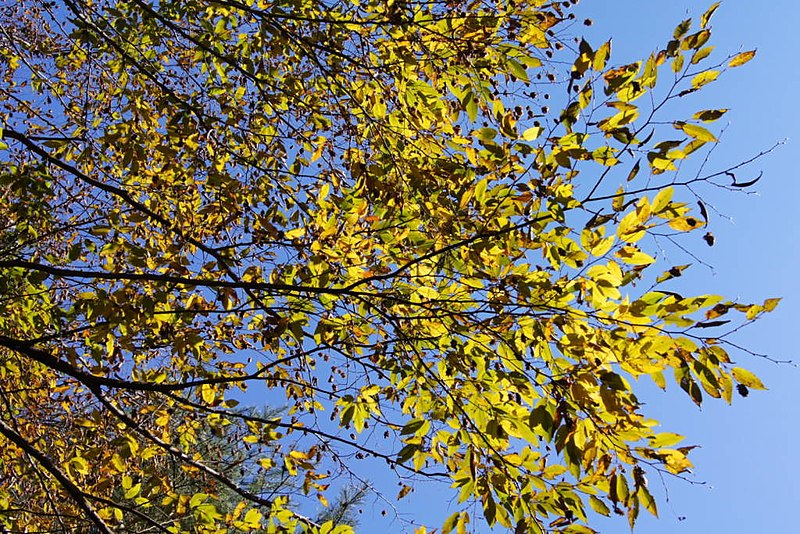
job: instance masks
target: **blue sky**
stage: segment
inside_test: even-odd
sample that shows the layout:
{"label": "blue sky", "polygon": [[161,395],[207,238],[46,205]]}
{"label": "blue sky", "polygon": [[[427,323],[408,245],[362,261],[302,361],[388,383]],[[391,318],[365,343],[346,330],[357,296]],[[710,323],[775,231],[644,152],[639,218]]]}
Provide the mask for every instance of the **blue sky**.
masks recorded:
{"label": "blue sky", "polygon": [[[742,0],[724,1],[711,20],[717,57],[742,50],[759,49],[755,61],[729,72],[690,102],[692,110],[708,107],[732,108],[725,118],[730,122],[711,162],[716,169],[742,160],[781,140],[789,141],[751,167],[754,176],[763,169],[764,176],[750,194],[712,191],[706,200],[731,219],[712,218],[711,229],[718,239],[713,249],[698,245],[693,251],[714,268],[693,268],[681,281],[686,292],[714,293],[757,303],[767,297],[782,296],[784,300],[775,312],[736,334],[739,343],[775,358],[799,360],[793,335],[798,327],[800,244],[797,221],[800,184],[795,158],[800,140],[800,113],[795,101],[800,76],[796,68],[800,45],[800,2],[785,0],[758,3]],[[635,532],[645,534],[677,533],[681,534],[767,532],[790,532],[792,514],[800,503],[800,465],[796,453],[800,434],[798,410],[800,403],[800,369],[740,355],[737,362],[759,373],[770,390],[735,399],[732,407],[720,402],[707,402],[700,411],[682,394],[653,392],[643,395],[653,416],[667,429],[687,435],[687,443],[702,445],[690,455],[695,464],[695,485],[675,479],[665,480],[670,502],[664,502],[664,489],[659,480],[650,480],[650,485],[661,495],[659,521],[643,514]],[[636,60],[668,40],[675,25],[688,16],[697,17],[712,3],[692,1],[583,0],[576,11],[580,19],[591,18],[595,24],[582,31],[595,46],[612,36],[614,64]],[[629,531],[623,519],[596,524],[603,534]]]}

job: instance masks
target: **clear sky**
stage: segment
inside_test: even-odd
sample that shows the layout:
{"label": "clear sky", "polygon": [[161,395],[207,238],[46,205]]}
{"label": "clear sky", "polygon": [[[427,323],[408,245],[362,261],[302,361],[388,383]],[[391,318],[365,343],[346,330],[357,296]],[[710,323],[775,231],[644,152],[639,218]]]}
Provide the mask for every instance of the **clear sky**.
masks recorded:
{"label": "clear sky", "polygon": [[[800,145],[800,113],[796,101],[800,79],[797,63],[800,52],[800,4],[795,0],[752,1],[726,0],[715,14],[712,23],[716,57],[757,47],[757,58],[747,65],[727,73],[690,102],[692,111],[708,107],[732,109],[725,117],[730,122],[711,160],[713,169],[736,163],[786,138],[789,142],[751,167],[754,176],[763,169],[764,176],[750,194],[712,191],[706,200],[733,221],[712,216],[711,229],[718,239],[713,249],[698,245],[694,250],[715,269],[693,267],[681,281],[687,293],[714,293],[758,303],[766,297],[783,296],[779,309],[737,334],[737,342],[778,359],[800,360],[795,349],[800,305],[800,236],[797,219],[800,214],[800,178],[796,159]],[[753,393],[746,399],[736,396],[732,407],[722,402],[707,402],[700,412],[682,393],[646,394],[651,412],[666,429],[687,435],[687,442],[703,446],[690,455],[696,466],[694,480],[705,485],[694,485],[674,479],[666,481],[670,503],[664,503],[664,491],[659,480],[650,480],[650,485],[660,496],[661,519],[653,520],[644,512],[635,532],[643,534],[685,534],[773,532],[796,532],[793,519],[800,504],[800,462],[797,455],[800,432],[800,368],[742,356],[736,361],[760,374],[770,391]],[[630,62],[663,45],[678,22],[689,16],[698,17],[713,2],[690,0],[582,0],[576,12],[580,18],[591,18],[595,24],[582,31],[595,46],[612,36],[614,63]],[[596,524],[604,534],[628,531],[624,518]]]}
{"label": "clear sky", "polygon": [[[795,0],[776,0],[756,4],[748,0],[725,0],[712,21],[715,56],[721,61],[727,54],[757,48],[757,58],[745,66],[731,71],[686,102],[692,112],[702,109],[730,108],[721,145],[715,149],[709,168],[723,169],[787,139],[786,143],[741,174],[764,172],[762,180],[747,193],[710,189],[704,200],[722,215],[712,215],[710,229],[718,239],[712,249],[699,240],[691,250],[710,266],[695,265],[673,288],[686,294],[716,293],[743,302],[760,302],[769,297],[784,297],[776,311],[736,334],[734,341],[779,360],[800,360],[795,350],[800,302],[800,235],[796,229],[800,210],[800,179],[794,158],[800,147],[800,113],[794,99],[798,93],[798,57],[800,53],[800,4]],[[673,383],[666,394],[641,381],[649,415],[661,420],[663,429],[688,436],[684,443],[701,445],[689,455],[697,467],[690,483],[676,478],[649,480],[658,501],[661,519],[654,519],[642,510],[636,534],[687,534],[773,532],[794,532],[793,515],[800,503],[800,462],[796,456],[800,439],[800,368],[782,364],[738,354],[736,363],[758,373],[770,390],[735,398],[732,406],[709,399],[700,411]],[[622,64],[643,58],[666,43],[680,20],[699,17],[712,2],[691,0],[582,0],[575,14],[594,20],[591,27],[576,25],[573,30],[584,35],[595,48],[611,36],[613,40],[612,64]],[[450,493],[422,488],[404,509],[418,518],[445,517]],[[629,532],[625,517],[616,517],[593,524],[604,534]],[[369,516],[385,506],[367,504],[360,531],[369,531],[374,524]],[[380,522],[382,532],[405,532],[403,525]],[[474,533],[490,532],[477,522]]]}

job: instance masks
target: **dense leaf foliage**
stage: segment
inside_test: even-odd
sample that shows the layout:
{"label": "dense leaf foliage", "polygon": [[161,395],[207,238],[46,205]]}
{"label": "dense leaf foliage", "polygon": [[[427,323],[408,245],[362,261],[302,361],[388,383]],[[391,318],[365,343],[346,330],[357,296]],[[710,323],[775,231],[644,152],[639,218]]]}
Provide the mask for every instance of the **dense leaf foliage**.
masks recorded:
{"label": "dense leaf foliage", "polygon": [[[311,512],[378,468],[401,482],[398,499],[409,498],[417,479],[441,480],[459,502],[438,532],[465,532],[468,523],[499,524],[517,533],[592,532],[586,514],[618,512],[633,525],[641,508],[657,513],[645,476],[651,469],[680,474],[692,467],[679,435],[657,431],[634,393],[635,380],[645,378],[664,388],[672,379],[696,403],[764,387],[753,374],[736,364],[725,334],[775,307],[777,298],[750,305],[710,295],[682,296],[667,288],[688,269],[660,252],[664,243],[713,241],[705,206],[694,188],[708,182],[735,188],[753,184],[738,166],[712,172],[701,162],[718,135],[712,125],[727,109],[701,110],[688,117],[663,117],[666,103],[691,96],[755,55],[748,51],[711,64],[711,7],[696,24],[684,21],[660,50],[636,63],[614,66],[609,42],[594,46],[580,39],[570,3],[541,0],[331,0],[22,0],[0,8],[0,184],[0,525],[7,530],[126,532],[345,532],[351,529],[333,516],[317,522]],[[235,408],[239,402],[286,405],[288,410],[267,415]],[[229,442],[225,455],[204,444],[212,433]],[[277,468],[287,484],[252,484]],[[247,458],[245,476],[230,472],[238,457]]]}

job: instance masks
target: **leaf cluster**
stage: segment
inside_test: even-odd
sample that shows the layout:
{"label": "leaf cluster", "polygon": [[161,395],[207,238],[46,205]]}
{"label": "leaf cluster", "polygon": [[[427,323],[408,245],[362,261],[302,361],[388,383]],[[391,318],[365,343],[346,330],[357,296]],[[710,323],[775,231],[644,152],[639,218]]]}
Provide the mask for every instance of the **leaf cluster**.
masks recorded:
{"label": "leaf cluster", "polygon": [[[0,153],[0,430],[0,525],[6,529],[168,532],[349,532],[358,495],[346,494],[318,521],[309,513],[380,462],[401,484],[396,500],[411,498],[417,480],[438,480],[452,488],[458,504],[439,532],[460,532],[478,520],[520,533],[590,533],[589,512],[625,515],[633,527],[641,508],[657,514],[647,472],[687,473],[692,466],[680,435],[658,431],[635,394],[635,380],[645,377],[664,389],[672,381],[696,403],[764,387],[757,377],[736,363],[728,333],[776,307],[777,298],[751,305],[712,295],[681,296],[668,285],[690,267],[682,262],[658,273],[660,243],[692,238],[711,224],[703,202],[695,209],[694,187],[732,177],[734,189],[753,184],[735,178],[740,166],[692,175],[681,167],[719,141],[713,128],[724,108],[663,120],[666,103],[687,98],[755,55],[749,51],[710,65],[710,8],[695,29],[685,20],[661,49],[640,62],[614,67],[610,41],[597,47],[566,37],[574,30],[571,3],[540,0],[487,2],[252,0],[23,0],[0,12],[0,116],[3,126]],[[254,397],[288,409],[266,415],[235,407]]]}

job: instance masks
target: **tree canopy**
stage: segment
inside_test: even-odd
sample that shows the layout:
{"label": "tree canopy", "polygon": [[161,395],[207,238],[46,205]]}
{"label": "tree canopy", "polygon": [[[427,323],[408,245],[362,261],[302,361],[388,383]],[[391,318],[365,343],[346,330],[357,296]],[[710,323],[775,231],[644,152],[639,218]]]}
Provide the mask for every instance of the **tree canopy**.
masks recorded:
{"label": "tree canopy", "polygon": [[[660,49],[632,64],[614,65],[610,43],[587,43],[569,2],[540,0],[22,0],[0,8],[0,492],[0,526],[7,531],[344,533],[353,530],[336,514],[315,514],[348,488],[365,486],[376,469],[400,484],[388,500],[411,499],[418,480],[438,480],[455,501],[443,525],[413,525],[420,532],[466,532],[469,524],[500,525],[516,533],[591,533],[591,514],[624,514],[632,527],[641,509],[658,514],[646,477],[651,472],[685,473],[692,467],[682,435],[659,431],[636,396],[638,380],[675,384],[698,405],[709,397],[726,401],[765,386],[747,368],[748,351],[728,340],[728,334],[776,307],[778,298],[755,303],[674,292],[671,280],[691,272],[692,246],[715,242],[700,187],[708,183],[735,190],[756,183],[744,167],[755,158],[715,170],[709,158],[722,108],[671,117],[671,101],[688,101],[720,76],[754,58],[754,50],[720,57],[709,43],[715,3],[695,21],[684,20]],[[266,403],[287,409],[266,414],[236,406]],[[277,469],[286,483],[252,484]],[[231,472],[237,458],[246,458],[246,474]],[[210,434],[227,443],[223,449],[207,446]]]}

